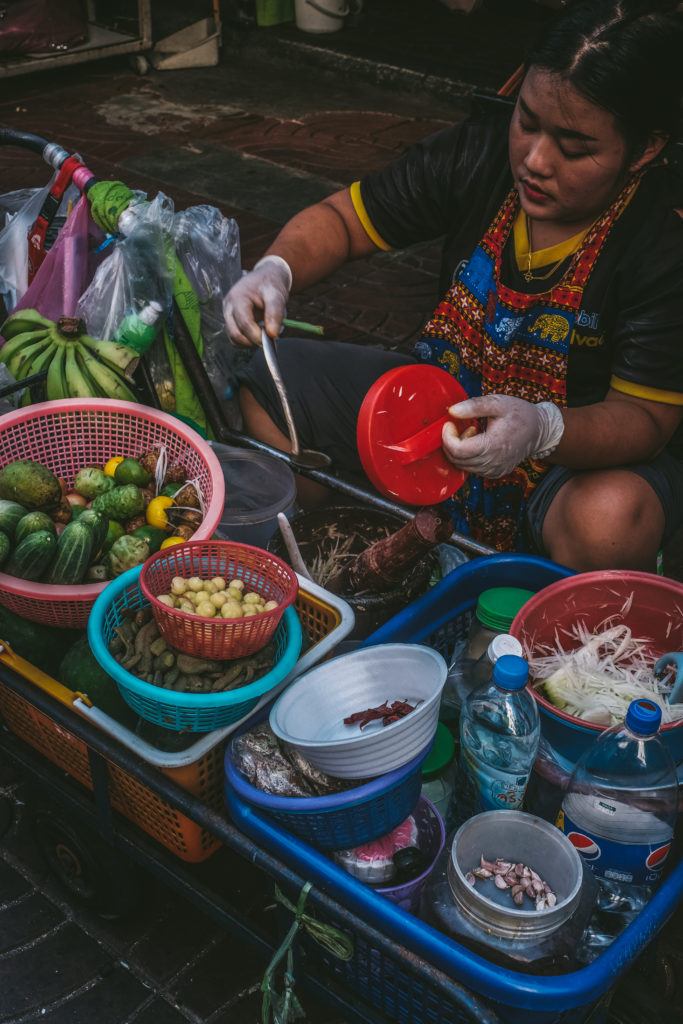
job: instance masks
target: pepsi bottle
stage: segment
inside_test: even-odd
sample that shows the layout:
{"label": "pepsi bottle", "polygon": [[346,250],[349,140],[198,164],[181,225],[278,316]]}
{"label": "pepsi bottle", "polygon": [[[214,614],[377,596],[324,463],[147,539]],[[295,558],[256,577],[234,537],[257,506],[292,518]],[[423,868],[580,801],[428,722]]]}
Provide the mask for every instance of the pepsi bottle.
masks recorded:
{"label": "pepsi bottle", "polygon": [[557,822],[596,876],[599,884],[598,905],[584,940],[583,960],[589,961],[611,942],[648,902],[661,877],[672,842],[677,813],[678,779],[673,759],[659,734],[662,709],[652,701],[640,698],[630,704],[624,721],[602,732],[575,765]]}

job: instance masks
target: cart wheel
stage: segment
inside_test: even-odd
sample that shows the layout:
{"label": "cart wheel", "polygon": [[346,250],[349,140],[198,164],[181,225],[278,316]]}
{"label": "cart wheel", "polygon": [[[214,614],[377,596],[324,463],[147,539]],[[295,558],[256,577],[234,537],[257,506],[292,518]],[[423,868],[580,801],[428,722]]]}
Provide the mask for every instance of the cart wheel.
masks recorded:
{"label": "cart wheel", "polygon": [[144,75],[148,73],[150,67],[150,63],[144,55],[140,53],[137,53],[129,55],[129,65],[134,72],[139,75]]}
{"label": "cart wheel", "polygon": [[66,817],[60,811],[45,807],[39,807],[29,811],[32,834],[52,873],[75,900],[104,917],[113,918],[127,915],[139,905],[141,891],[139,870],[126,856],[106,843],[92,830]]}

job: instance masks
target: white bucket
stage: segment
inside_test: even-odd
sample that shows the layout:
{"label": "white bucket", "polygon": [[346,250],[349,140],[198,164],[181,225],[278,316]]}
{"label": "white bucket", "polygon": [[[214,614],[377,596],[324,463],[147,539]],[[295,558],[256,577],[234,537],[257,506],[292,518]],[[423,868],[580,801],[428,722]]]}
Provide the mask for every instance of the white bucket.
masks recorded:
{"label": "white bucket", "polygon": [[295,0],[295,16],[296,26],[303,31],[317,34],[335,32],[342,28],[344,21],[350,10],[348,0]]}

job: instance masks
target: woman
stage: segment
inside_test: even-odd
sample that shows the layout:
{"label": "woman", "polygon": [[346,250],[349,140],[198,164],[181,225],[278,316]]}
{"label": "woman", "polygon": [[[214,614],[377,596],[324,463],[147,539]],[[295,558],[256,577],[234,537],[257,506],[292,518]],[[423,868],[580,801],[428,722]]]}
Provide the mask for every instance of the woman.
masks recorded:
{"label": "woman", "polygon": [[[460,440],[454,423],[443,427],[445,456],[471,475],[450,504],[457,529],[504,550],[529,547],[577,570],[611,567],[654,570],[659,548],[683,520],[683,181],[667,157],[678,123],[683,85],[683,17],[670,3],[597,1],[573,5],[532,50],[512,117],[466,122],[433,136],[384,169],[298,215],[285,226],[264,259],[230,291],[224,305],[229,334],[235,344],[258,344],[257,318],[276,336],[292,281],[298,290],[329,274],[344,261],[445,234],[444,269],[453,280],[415,348],[416,357],[445,367],[459,379],[471,400],[450,409],[454,418],[476,416],[486,428],[475,437]],[[391,354],[339,345],[288,341],[279,351],[305,446],[326,446],[338,466],[356,469],[355,418],[366,391],[379,375],[403,359]],[[242,375],[241,402],[247,431],[280,448],[288,447],[278,403],[261,359],[256,358]]]}

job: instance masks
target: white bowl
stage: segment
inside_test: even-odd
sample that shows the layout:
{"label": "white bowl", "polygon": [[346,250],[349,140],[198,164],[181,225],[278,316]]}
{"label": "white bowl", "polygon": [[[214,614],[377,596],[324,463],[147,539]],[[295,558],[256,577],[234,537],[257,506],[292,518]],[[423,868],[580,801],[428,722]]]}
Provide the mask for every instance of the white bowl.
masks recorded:
{"label": "white bowl", "polygon": [[[297,749],[320,770],[335,777],[356,779],[375,777],[403,766],[431,745],[437,727],[441,693],[447,674],[447,665],[440,654],[428,647],[414,644],[382,644],[357,650],[325,662],[294,681],[277,700],[270,712],[270,726],[277,736]],[[358,724],[346,725],[343,719],[357,712],[396,700],[405,700],[417,706],[415,711],[386,726],[380,721],[371,722],[361,730]]]}

